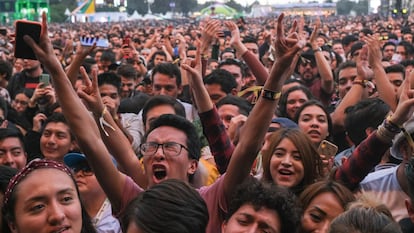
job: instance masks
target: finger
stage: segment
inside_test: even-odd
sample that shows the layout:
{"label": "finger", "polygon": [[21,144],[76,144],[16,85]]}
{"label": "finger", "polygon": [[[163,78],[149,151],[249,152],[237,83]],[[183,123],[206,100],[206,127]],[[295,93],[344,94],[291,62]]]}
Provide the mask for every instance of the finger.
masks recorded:
{"label": "finger", "polygon": [[84,100],[89,103],[90,101],[91,103],[91,97],[85,92],[83,90],[79,89],[77,92],[77,93],[79,97],[80,98]]}
{"label": "finger", "polygon": [[91,81],[87,73],[85,68],[82,66],[81,65],[80,70],[81,76],[83,80],[84,84],[86,87],[90,87],[91,85]]}
{"label": "finger", "polygon": [[283,23],[284,13],[280,14],[280,15],[277,20],[277,36],[282,38],[284,35],[284,30]]}
{"label": "finger", "polygon": [[195,59],[195,63],[194,66],[191,67],[201,67],[201,54],[200,47],[202,46],[197,46]]}
{"label": "finger", "polygon": [[42,14],[42,21],[41,36],[43,35],[44,36],[48,37],[48,31],[47,20],[47,16],[45,11],[43,11]]}
{"label": "finger", "polygon": [[316,38],[317,33],[318,29],[318,28],[319,27],[315,26],[310,37],[310,40],[311,42],[315,40]]}
{"label": "finger", "polygon": [[192,68],[190,65],[186,64],[182,64],[182,68],[187,71],[192,75],[195,75],[197,71],[195,70],[197,69]]}
{"label": "finger", "polygon": [[296,32],[298,24],[298,23],[295,19],[291,28],[288,33],[288,34],[292,34],[292,33]]}
{"label": "finger", "polygon": [[30,36],[26,35],[25,36],[24,34],[23,39],[26,43],[28,45],[31,47],[35,54],[42,53],[42,51],[38,45],[36,43]]}
{"label": "finger", "polygon": [[93,69],[91,73],[92,79],[92,87],[93,91],[95,91],[99,92],[98,87],[98,77],[96,76],[98,76],[97,72],[99,71],[94,70]]}

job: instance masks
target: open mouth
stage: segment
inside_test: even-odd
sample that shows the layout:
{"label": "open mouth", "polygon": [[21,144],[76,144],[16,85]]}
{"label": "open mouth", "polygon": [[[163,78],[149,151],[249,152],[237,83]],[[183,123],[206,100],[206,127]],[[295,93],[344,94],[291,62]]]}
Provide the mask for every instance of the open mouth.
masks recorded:
{"label": "open mouth", "polygon": [[284,169],[280,169],[279,172],[281,175],[291,175],[294,173],[292,171]]}
{"label": "open mouth", "polygon": [[162,180],[167,176],[167,172],[165,167],[161,165],[154,165],[153,168],[153,173],[154,177],[158,180]]}
{"label": "open mouth", "polygon": [[320,135],[319,131],[313,130],[312,130],[308,132],[309,135],[313,135],[318,136]]}

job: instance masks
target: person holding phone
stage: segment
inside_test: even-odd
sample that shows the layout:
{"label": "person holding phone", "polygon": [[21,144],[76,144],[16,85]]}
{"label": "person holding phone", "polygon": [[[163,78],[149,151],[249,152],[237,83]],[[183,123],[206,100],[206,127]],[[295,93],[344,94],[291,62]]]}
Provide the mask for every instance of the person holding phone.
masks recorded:
{"label": "person holding phone", "polygon": [[10,79],[8,83],[7,88],[12,99],[14,99],[17,93],[23,89],[30,89],[35,90],[37,87],[40,81],[39,80],[40,76],[44,73],[43,67],[42,69],[40,62],[36,60],[24,59],[23,60],[23,70],[19,73],[14,74]]}

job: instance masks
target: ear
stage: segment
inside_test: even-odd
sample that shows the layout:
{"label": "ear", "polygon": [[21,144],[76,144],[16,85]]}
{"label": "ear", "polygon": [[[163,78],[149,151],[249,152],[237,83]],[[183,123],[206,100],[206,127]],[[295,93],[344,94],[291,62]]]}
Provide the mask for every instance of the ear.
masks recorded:
{"label": "ear", "polygon": [[198,167],[198,161],[194,159],[193,159],[189,161],[189,164],[187,172],[190,175],[196,174],[195,173]]}
{"label": "ear", "polygon": [[14,222],[8,222],[9,229],[10,229],[12,233],[17,233],[17,231],[18,233],[17,228]]}
{"label": "ear", "polygon": [[183,86],[181,85],[179,86],[178,87],[178,91],[177,92],[179,96],[181,94],[183,90]]}
{"label": "ear", "polygon": [[407,209],[408,215],[412,222],[414,222],[414,209],[410,199],[406,199],[405,202],[405,204]]}
{"label": "ear", "polygon": [[225,232],[226,227],[228,222],[227,221],[223,221],[221,227],[221,232]]}
{"label": "ear", "polygon": [[71,152],[72,151],[78,148],[79,148],[79,146],[77,142],[77,140],[72,140],[70,148]]}

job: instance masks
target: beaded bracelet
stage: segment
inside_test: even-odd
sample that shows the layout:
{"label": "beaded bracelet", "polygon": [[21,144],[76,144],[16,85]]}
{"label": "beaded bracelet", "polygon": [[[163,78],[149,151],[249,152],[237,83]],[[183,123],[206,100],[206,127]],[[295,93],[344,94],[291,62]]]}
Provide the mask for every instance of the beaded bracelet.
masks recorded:
{"label": "beaded bracelet", "polygon": [[367,84],[365,84],[369,81],[365,80],[355,80],[351,83],[354,84],[360,85],[364,88],[366,88]]}

